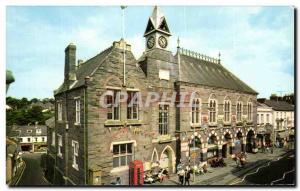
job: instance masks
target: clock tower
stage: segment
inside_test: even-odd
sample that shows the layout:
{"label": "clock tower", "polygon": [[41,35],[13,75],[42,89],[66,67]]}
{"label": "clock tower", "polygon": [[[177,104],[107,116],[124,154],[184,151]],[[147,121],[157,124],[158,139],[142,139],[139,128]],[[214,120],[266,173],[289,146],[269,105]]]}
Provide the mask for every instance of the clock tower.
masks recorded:
{"label": "clock tower", "polygon": [[168,41],[170,36],[171,36],[166,20],[165,16],[157,6],[155,6],[151,16],[150,17],[145,31],[144,36],[146,39],[146,50],[150,50],[156,48],[163,49],[167,49],[169,41]]}

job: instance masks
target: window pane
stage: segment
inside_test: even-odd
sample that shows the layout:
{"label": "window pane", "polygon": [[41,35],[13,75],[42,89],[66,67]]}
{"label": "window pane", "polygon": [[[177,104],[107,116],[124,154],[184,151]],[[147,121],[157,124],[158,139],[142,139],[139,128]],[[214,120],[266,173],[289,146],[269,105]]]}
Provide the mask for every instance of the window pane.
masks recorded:
{"label": "window pane", "polygon": [[127,165],[126,160],[126,156],[121,156],[121,166],[123,166]]}
{"label": "window pane", "polygon": [[114,119],[117,120],[119,119],[119,107],[114,107]]}
{"label": "window pane", "polygon": [[131,112],[132,114],[132,109],[131,111],[132,108],[131,107],[127,107],[127,119],[131,119],[132,117]]}
{"label": "window pane", "polygon": [[120,150],[121,154],[125,154],[126,152],[126,144],[121,144],[120,146]]}
{"label": "window pane", "polygon": [[129,164],[132,160],[132,155],[128,155],[127,158],[127,165],[129,165]]}
{"label": "window pane", "polygon": [[128,154],[132,153],[132,143],[128,143],[130,144],[127,144],[127,152]]}
{"label": "window pane", "polygon": [[119,157],[114,157],[113,160],[113,167],[119,167]]}
{"label": "window pane", "polygon": [[115,155],[119,154],[119,145],[113,145],[113,154]]}

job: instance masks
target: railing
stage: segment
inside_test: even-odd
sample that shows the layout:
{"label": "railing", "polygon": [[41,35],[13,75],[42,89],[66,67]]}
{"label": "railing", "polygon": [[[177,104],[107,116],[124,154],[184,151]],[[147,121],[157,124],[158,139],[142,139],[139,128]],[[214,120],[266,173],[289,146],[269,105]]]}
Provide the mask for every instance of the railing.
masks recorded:
{"label": "railing", "polygon": [[204,54],[201,54],[187,49],[181,48],[179,48],[179,53],[184,55],[192,57],[206,61],[218,64],[220,64],[220,59],[211,57]]}

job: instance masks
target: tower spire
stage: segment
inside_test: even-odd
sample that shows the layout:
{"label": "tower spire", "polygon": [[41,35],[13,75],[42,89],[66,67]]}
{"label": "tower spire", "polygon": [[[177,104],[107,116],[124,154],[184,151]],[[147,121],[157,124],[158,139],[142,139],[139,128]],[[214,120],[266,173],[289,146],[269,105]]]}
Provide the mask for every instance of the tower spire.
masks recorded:
{"label": "tower spire", "polygon": [[147,26],[145,31],[144,36],[146,39],[146,50],[149,50],[154,48],[165,49],[167,48],[168,44],[168,39],[171,35],[170,32],[165,16],[161,10],[158,6],[155,6],[149,18]]}

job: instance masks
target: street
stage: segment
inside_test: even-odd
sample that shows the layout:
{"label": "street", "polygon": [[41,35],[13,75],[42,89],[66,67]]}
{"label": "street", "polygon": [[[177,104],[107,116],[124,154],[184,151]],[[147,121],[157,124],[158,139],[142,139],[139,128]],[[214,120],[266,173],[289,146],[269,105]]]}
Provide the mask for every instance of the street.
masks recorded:
{"label": "street", "polygon": [[255,169],[244,176],[242,180],[236,182],[236,185],[294,185],[295,183],[295,156],[293,152],[289,152],[286,156],[282,157],[280,157],[276,160],[268,163],[268,164],[261,166]]}
{"label": "street", "polygon": [[[247,159],[247,163],[245,167],[241,167],[237,168],[235,162],[231,159],[224,159],[228,166],[220,168],[209,168],[209,172],[204,175],[196,176],[196,181],[191,181],[191,185],[204,185],[202,186],[212,185],[272,185],[270,184],[277,185],[294,185],[295,181],[295,171],[292,170],[295,166],[295,160],[293,151],[287,152],[283,149],[275,149],[273,154],[269,152],[264,153],[248,154]],[[154,183],[154,185],[180,185],[176,174],[169,179],[161,183]]]}
{"label": "street", "polygon": [[39,153],[24,153],[22,156],[23,159],[26,165],[25,169],[18,183],[17,182],[17,186],[46,186],[50,184],[45,180],[42,169],[40,166],[40,162],[41,154]]}

